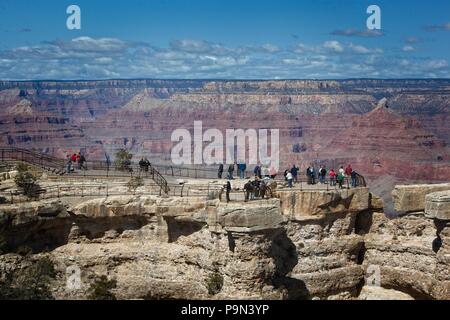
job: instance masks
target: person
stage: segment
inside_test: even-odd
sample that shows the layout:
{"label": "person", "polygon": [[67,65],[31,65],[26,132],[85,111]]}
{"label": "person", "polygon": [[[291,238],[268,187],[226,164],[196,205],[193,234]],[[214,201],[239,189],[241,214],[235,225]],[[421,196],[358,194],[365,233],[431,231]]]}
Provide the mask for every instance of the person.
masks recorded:
{"label": "person", "polygon": [[79,165],[80,163],[80,170],[82,169],[87,170],[86,162],[86,158],[85,158],[84,154],[80,154]]}
{"label": "person", "polygon": [[352,171],[353,171],[351,166],[350,164],[346,167],[345,171],[345,175],[348,177],[351,177]]}
{"label": "person", "polygon": [[109,154],[105,153],[106,164],[106,168],[108,172],[109,171],[111,164],[111,160]]}
{"label": "person", "polygon": [[286,177],[288,183],[288,187],[291,188],[293,187],[293,176],[291,172],[287,172]]}
{"label": "person", "polygon": [[298,182],[298,174],[299,168],[294,164],[291,169],[291,173],[293,177],[293,180],[296,182]]}
{"label": "person", "polygon": [[352,186],[354,188],[358,187],[357,186],[357,177],[358,175],[356,171],[352,170],[351,176]]}
{"label": "person", "polygon": [[67,159],[66,166],[67,174],[70,174],[72,171],[72,160],[70,155],[67,155]]}
{"label": "person", "polygon": [[151,165],[151,164],[147,157],[145,157],[144,160],[144,168],[145,172],[148,172]]}
{"label": "person", "polygon": [[269,172],[269,174],[271,179],[275,179],[277,175],[277,170],[272,166],[271,165]]}
{"label": "person", "polygon": [[227,203],[230,202],[230,193],[232,188],[231,185],[230,181],[227,181],[226,188],[226,199]]}
{"label": "person", "polygon": [[262,172],[262,176],[265,177],[270,177],[270,173],[268,168],[267,166],[263,166],[261,170]]}
{"label": "person", "polygon": [[316,181],[315,182],[316,175],[316,171],[314,167],[315,166],[311,166],[309,172],[309,173],[311,177],[311,184],[314,185],[315,185]]}
{"label": "person", "polygon": [[233,180],[233,173],[235,169],[234,164],[230,164],[228,168],[228,178],[229,180]]}
{"label": "person", "polygon": [[326,175],[327,171],[324,166],[321,166],[319,171],[319,175],[320,183],[323,184],[325,183]]}
{"label": "person", "polygon": [[309,165],[306,170],[307,184],[310,185],[312,184],[312,180],[310,172],[311,168]]}
{"label": "person", "polygon": [[241,176],[240,163],[239,165],[236,161],[234,164],[234,168],[236,169],[236,177],[240,177]]}
{"label": "person", "polygon": [[145,169],[145,162],[144,158],[141,158],[141,160],[139,162],[140,171],[144,171]]}
{"label": "person", "polygon": [[240,163],[239,166],[240,179],[244,179],[245,177],[247,167],[246,163],[242,162],[244,163]]}
{"label": "person", "polygon": [[343,184],[345,177],[345,173],[340,171],[337,177],[337,179],[339,186],[340,189],[343,189]]}
{"label": "person", "polygon": [[287,168],[284,172],[283,176],[284,176],[285,181],[287,181],[287,177],[288,171],[290,174],[290,172]]}
{"label": "person", "polygon": [[74,153],[71,158],[72,162],[75,163],[77,162],[77,154]]}
{"label": "person", "polygon": [[222,177],[224,169],[224,165],[222,163],[219,165],[218,172],[218,178],[221,179],[222,179]]}
{"label": "person", "polygon": [[256,165],[253,171],[254,175],[260,179],[262,178],[261,173],[261,169],[260,165]]}
{"label": "person", "polygon": [[335,171],[333,170],[335,169],[331,169],[329,173],[330,183],[331,186],[336,186],[336,176],[337,176]]}

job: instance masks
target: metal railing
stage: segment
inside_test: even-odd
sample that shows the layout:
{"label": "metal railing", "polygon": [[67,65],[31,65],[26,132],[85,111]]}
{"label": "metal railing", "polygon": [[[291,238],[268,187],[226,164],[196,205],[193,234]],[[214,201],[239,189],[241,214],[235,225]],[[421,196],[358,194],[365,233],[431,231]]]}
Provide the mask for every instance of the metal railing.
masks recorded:
{"label": "metal railing", "polygon": [[[131,165],[119,168],[115,165],[105,161],[86,161],[81,169],[72,173],[74,174],[87,176],[89,171],[90,171],[90,175],[107,176],[123,176],[144,175],[147,177],[151,177],[160,188],[161,192],[167,193],[171,190],[166,180],[157,169],[150,165],[147,170],[142,170],[142,168],[135,165]],[[67,174],[67,160],[57,158],[38,152],[30,150],[12,147],[2,147],[0,150],[0,161],[5,162],[18,161],[28,163],[39,167],[56,174]],[[77,166],[77,162],[72,165]],[[99,172],[93,172],[90,170],[98,171]],[[87,168],[89,170],[84,170],[83,168]]]}
{"label": "metal railing", "polygon": [[[151,178],[160,188],[160,193],[169,194],[171,188],[163,175],[167,176],[200,179],[218,179],[218,170],[210,167],[189,167],[151,164],[147,167],[131,163],[127,165],[118,166],[117,164],[106,161],[86,161],[81,168],[71,174],[79,176],[122,177],[126,177],[141,176]],[[67,160],[60,159],[34,151],[12,147],[0,148],[1,162],[12,161],[23,161],[35,165],[58,174],[62,174],[66,173],[66,164]],[[366,187],[365,177],[357,173],[357,185]],[[299,178],[300,184],[307,183],[306,174],[301,174]],[[253,171],[246,170],[245,177],[254,177]],[[283,174],[278,174],[275,179],[277,181],[284,181]],[[223,179],[227,177],[227,168],[226,168],[222,175]],[[350,178],[346,177],[346,184],[349,185]],[[237,173],[235,170],[234,178],[238,180]],[[331,184],[327,184],[327,187]]]}
{"label": "metal railing", "polygon": [[[40,187],[39,192],[36,196],[31,199],[22,195],[19,190],[12,190],[0,192],[0,196],[10,203],[19,203],[28,202],[32,200],[52,199],[74,197],[95,197],[128,196],[132,195],[139,196],[148,196],[153,195],[158,196],[162,196],[162,190],[157,183],[147,183],[133,192],[128,187],[126,182],[110,184],[103,182],[101,183],[76,183],[46,186]],[[224,198],[225,192],[222,185],[212,183],[204,184],[174,184],[168,184],[168,191],[165,195],[179,197],[207,197],[213,199],[218,197],[221,192]],[[327,179],[321,183],[319,182],[313,185],[309,183],[308,179],[302,178],[295,182],[292,189],[288,188],[285,184],[281,185],[277,180],[277,187],[274,191],[286,191],[291,190],[308,191],[329,191],[336,192],[340,190],[339,182]],[[244,189],[242,188],[233,188],[230,194],[244,198]],[[345,178],[342,184],[342,189],[347,190],[351,189],[351,179]]]}
{"label": "metal railing", "polygon": [[64,160],[60,159],[37,152],[30,150],[12,147],[2,147],[0,150],[0,162],[17,161],[24,162],[41,167],[42,168],[57,174],[64,174]]}

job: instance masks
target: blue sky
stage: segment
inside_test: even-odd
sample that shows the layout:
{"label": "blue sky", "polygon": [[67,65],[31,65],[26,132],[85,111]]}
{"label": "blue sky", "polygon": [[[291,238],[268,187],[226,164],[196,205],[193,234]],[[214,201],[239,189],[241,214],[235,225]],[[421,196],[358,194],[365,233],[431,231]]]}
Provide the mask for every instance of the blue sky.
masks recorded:
{"label": "blue sky", "polygon": [[[116,78],[199,78],[252,79],[307,78],[450,78],[450,0],[419,1],[409,0],[370,1],[362,0],[118,0],[111,1],[100,0],[0,0],[0,79],[93,79]],[[367,6],[375,4],[381,8],[382,31],[372,33],[366,28]],[[81,9],[82,30],[68,30],[66,26],[66,7],[76,3]]]}

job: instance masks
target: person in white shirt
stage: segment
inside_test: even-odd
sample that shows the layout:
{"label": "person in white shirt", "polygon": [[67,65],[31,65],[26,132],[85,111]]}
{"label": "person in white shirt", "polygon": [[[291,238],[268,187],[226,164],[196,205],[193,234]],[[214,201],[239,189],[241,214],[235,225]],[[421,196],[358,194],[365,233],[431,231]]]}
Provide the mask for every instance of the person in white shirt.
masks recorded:
{"label": "person in white shirt", "polygon": [[286,178],[288,182],[288,187],[291,188],[293,187],[293,176],[291,172],[287,172]]}

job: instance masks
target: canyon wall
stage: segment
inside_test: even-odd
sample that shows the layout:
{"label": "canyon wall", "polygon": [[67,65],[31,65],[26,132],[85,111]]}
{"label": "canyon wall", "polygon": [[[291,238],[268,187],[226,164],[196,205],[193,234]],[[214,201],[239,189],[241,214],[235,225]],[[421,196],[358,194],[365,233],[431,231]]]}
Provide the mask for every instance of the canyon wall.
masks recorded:
{"label": "canyon wall", "polygon": [[[111,80],[107,81],[56,81],[14,82],[0,81],[0,146],[14,146],[35,149],[60,157],[81,150],[86,153],[88,160],[105,160],[107,155],[112,158],[118,149],[125,148],[135,154],[134,160],[146,155],[154,162],[171,163],[170,152],[172,147],[171,134],[176,129],[183,128],[193,131],[194,121],[203,121],[203,129],[216,128],[222,131],[235,128],[280,129],[280,151],[281,171],[295,163],[304,171],[310,163],[321,164],[334,168],[352,163],[355,170],[364,176],[375,193],[381,195],[390,209],[390,192],[396,183],[445,182],[450,181],[450,135],[448,121],[450,106],[450,80],[354,80],[326,81],[304,80],[252,81],[160,80]],[[388,98],[378,104],[382,97]]]}
{"label": "canyon wall", "polygon": [[[118,281],[113,293],[120,299],[370,299],[374,298],[413,299],[450,299],[449,256],[449,200],[450,184],[433,186],[402,187],[396,189],[396,199],[407,199],[412,191],[419,199],[415,208],[408,208],[400,218],[388,219],[383,213],[383,202],[364,188],[336,192],[316,191],[279,191],[275,199],[257,201],[225,203],[200,197],[185,198],[142,196],[120,196],[98,199],[75,201],[76,205],[51,200],[18,205],[0,205],[0,225],[3,253],[0,257],[1,270],[22,268],[30,258],[13,253],[27,245],[33,252],[31,259],[48,256],[55,265],[57,276],[51,283],[52,295],[59,299],[81,299],[87,296],[89,286],[99,274]],[[81,284],[79,288],[71,288],[67,283],[74,266],[80,270]],[[379,272],[379,286],[367,285],[374,266]],[[217,290],[212,291],[208,283],[218,274],[221,283]]]}

